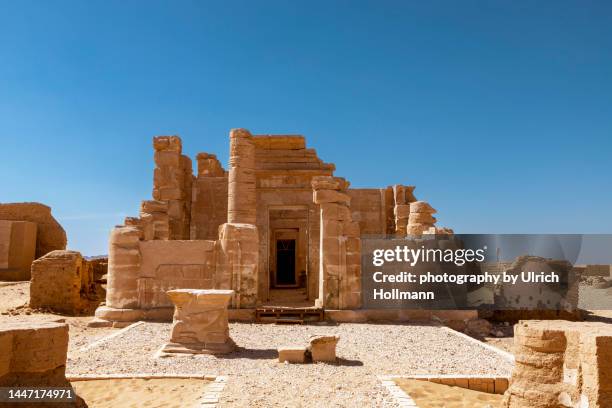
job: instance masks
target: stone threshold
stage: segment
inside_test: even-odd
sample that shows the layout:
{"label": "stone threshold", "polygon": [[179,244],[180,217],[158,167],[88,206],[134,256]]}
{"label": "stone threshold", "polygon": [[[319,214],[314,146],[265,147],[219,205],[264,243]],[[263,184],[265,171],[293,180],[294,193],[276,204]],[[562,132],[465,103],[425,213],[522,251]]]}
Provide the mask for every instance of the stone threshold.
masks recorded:
{"label": "stone threshold", "polygon": [[[340,323],[392,322],[420,322],[427,321],[448,322],[461,325],[467,320],[478,319],[478,312],[474,310],[434,310],[412,309],[361,309],[343,310],[325,309],[325,320]],[[89,327],[124,327],[136,321],[171,322],[174,311],[174,307],[167,307],[151,309],[115,309],[107,307],[100,307],[96,312],[96,318],[89,323]],[[256,308],[235,309],[228,309],[229,320],[233,322],[256,322]]]}

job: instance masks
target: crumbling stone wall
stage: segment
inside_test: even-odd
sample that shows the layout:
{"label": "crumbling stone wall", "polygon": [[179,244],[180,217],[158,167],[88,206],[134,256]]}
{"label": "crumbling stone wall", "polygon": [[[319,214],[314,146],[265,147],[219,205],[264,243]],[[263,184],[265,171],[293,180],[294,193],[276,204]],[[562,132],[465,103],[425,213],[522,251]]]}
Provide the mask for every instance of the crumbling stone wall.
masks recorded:
{"label": "crumbling stone wall", "polygon": [[296,258],[300,275],[303,267],[308,299],[313,301],[318,297],[319,259],[319,208],[312,200],[312,178],[319,176],[332,176],[335,166],[331,163],[327,163],[319,158],[315,149],[307,148],[305,138],[300,135],[254,135],[251,140],[255,146],[255,167],[257,222],[259,237],[258,298],[263,301],[269,300],[270,281],[274,282],[274,277],[278,270],[275,260],[275,240],[282,229],[290,229],[297,230],[298,237]]}
{"label": "crumbling stone wall", "polygon": [[84,259],[78,251],[59,251],[52,252],[33,262],[30,290],[30,308],[47,308],[60,313],[71,314],[82,314],[91,312],[100,302],[94,281],[92,265]]}
{"label": "crumbling stone wall", "polygon": [[0,204],[0,220],[25,221],[29,221],[37,224],[36,250],[35,257],[38,258],[54,250],[62,250],[66,249],[67,241],[66,233],[62,227],[51,214],[51,208],[40,203],[29,202],[23,203],[8,203]]}
{"label": "crumbling stone wall", "polygon": [[577,323],[559,320],[551,321],[520,321],[515,327],[515,365],[509,387],[505,394],[503,408],[552,408],[573,407],[606,408],[612,406],[612,329],[608,324],[591,322]]}
{"label": "crumbling stone wall", "polygon": [[319,283],[319,297],[316,302],[318,306],[333,309],[355,309],[361,307],[361,246],[359,224],[352,220],[350,209],[350,197],[346,192],[349,184],[346,180],[336,177],[317,177],[313,179],[312,185],[314,192],[313,199],[315,203],[320,205],[320,261],[321,279]]}
{"label": "crumbling stone wall", "polygon": [[191,193],[193,178],[192,162],[188,156],[182,155],[182,146],[181,139],[177,136],[162,136],[154,138],[153,144],[155,151],[154,157],[155,161],[153,199],[167,204],[167,211],[169,222],[169,239],[189,239],[191,206]]}
{"label": "crumbling stone wall", "polygon": [[198,174],[193,186],[193,191],[190,238],[194,239],[217,240],[220,226],[228,221],[228,173],[223,168],[215,155],[207,153],[199,153],[197,156],[198,170]]}
{"label": "crumbling stone wall", "polygon": [[37,227],[36,223],[25,221],[16,221],[0,220],[0,280],[22,281],[30,279],[30,271],[31,265],[35,257],[36,243],[36,235]]}
{"label": "crumbling stone wall", "polygon": [[[171,289],[189,288],[206,289],[230,289],[235,291],[232,307],[251,308],[268,299],[269,295],[274,239],[286,229],[297,237],[296,248],[297,272],[310,300],[314,300],[329,289],[331,294],[326,308],[358,308],[361,302],[360,233],[396,233],[398,226],[404,235],[408,224],[410,202],[416,201],[412,186],[348,190],[348,182],[333,179],[335,166],[320,159],[314,149],[306,148],[304,137],[299,135],[252,135],[247,129],[233,129],[230,133],[229,171],[224,170],[216,156],[209,153],[197,154],[198,170],[194,180],[189,159],[182,155],[182,143],[177,136],[154,137],[155,165],[153,199],[142,202],[139,217],[127,217],[124,224],[115,228],[110,237],[107,302],[95,315],[104,319],[124,321],[154,316],[166,318],[169,302],[164,292]],[[321,235],[336,243],[336,248],[321,252]],[[313,202],[313,180],[319,177],[331,178],[321,184]],[[322,231],[321,213],[327,217],[327,231]],[[321,278],[330,277],[322,290]],[[348,206],[352,198],[355,206]]]}

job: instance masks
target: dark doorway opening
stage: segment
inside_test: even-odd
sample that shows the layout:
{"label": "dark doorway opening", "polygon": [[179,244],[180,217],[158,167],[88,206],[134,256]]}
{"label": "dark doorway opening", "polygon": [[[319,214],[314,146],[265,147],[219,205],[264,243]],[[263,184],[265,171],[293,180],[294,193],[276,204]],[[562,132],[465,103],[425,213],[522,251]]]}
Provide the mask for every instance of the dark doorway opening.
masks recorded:
{"label": "dark doorway opening", "polygon": [[296,280],[295,271],[296,243],[296,239],[280,239],[276,241],[276,263],[277,267],[276,280],[276,285],[296,285]]}

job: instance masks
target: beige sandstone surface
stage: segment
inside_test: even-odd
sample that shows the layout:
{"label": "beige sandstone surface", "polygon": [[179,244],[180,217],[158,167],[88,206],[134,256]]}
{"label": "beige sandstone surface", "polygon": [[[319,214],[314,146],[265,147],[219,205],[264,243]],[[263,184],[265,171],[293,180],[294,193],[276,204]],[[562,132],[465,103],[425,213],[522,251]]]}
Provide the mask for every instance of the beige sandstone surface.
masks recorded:
{"label": "beige sandstone surface", "polygon": [[0,203],[0,220],[10,220],[29,221],[37,224],[37,240],[35,257],[38,258],[54,250],[66,250],[67,238],[65,230],[51,214],[51,208],[43,204],[31,202],[33,203]]}

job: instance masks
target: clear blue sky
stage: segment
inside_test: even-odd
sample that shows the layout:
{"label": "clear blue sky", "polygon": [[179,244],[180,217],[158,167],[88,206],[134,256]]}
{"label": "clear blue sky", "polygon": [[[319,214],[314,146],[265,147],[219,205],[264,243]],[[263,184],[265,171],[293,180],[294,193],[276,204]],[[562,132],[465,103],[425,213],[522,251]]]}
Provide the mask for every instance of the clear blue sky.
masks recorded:
{"label": "clear blue sky", "polygon": [[0,1],[0,202],[37,201],[49,204],[68,232],[69,247],[90,255],[106,253],[108,231],[126,215],[137,215],[140,200],[151,197],[153,163],[151,137],[160,134],[179,134],[190,157],[201,151],[214,152],[227,164],[229,128],[244,127],[255,133],[301,133],[324,160],[337,163],[337,175],[347,177],[355,187],[376,187],[399,183],[417,185],[416,195],[438,209],[440,223],[459,232],[522,233],[611,233],[612,225],[612,1],[446,1],[192,1]]}

